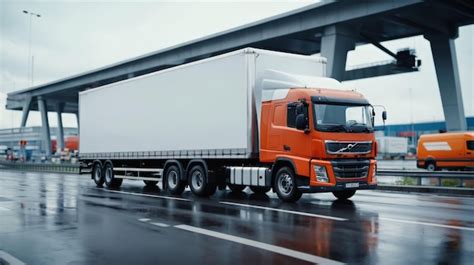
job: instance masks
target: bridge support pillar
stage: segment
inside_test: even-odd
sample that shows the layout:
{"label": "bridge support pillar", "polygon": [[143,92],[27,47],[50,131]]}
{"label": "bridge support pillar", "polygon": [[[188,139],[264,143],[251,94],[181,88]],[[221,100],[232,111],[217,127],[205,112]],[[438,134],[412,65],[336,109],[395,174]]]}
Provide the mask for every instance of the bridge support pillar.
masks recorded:
{"label": "bridge support pillar", "polygon": [[446,34],[437,34],[425,35],[425,38],[430,41],[431,48],[435,66],[436,72],[446,124],[447,131],[460,131],[467,130],[467,125],[464,110],[463,102],[456,56],[454,39],[458,36],[451,37]]}
{"label": "bridge support pillar", "polygon": [[348,51],[355,49],[355,40],[351,37],[351,33],[347,29],[340,26],[334,26],[336,25],[325,28],[324,33],[321,39],[321,56],[327,58],[326,76],[334,78],[340,81],[344,80],[345,69],[346,65],[347,55]]}
{"label": "bridge support pillar", "polygon": [[57,146],[57,148],[58,151],[65,149],[64,138],[64,131],[62,119],[62,114],[64,107],[64,103],[57,103],[56,108],[58,124]]}
{"label": "bridge support pillar", "polygon": [[48,158],[51,154],[51,141],[49,123],[48,116],[48,112],[46,102],[42,97],[38,97],[38,107],[41,115],[42,125],[42,135],[43,149],[45,152]]}
{"label": "bridge support pillar", "polygon": [[26,126],[27,121],[29,114],[32,99],[31,97],[27,97],[24,102],[23,105],[22,111],[22,115],[21,126],[22,128]]}

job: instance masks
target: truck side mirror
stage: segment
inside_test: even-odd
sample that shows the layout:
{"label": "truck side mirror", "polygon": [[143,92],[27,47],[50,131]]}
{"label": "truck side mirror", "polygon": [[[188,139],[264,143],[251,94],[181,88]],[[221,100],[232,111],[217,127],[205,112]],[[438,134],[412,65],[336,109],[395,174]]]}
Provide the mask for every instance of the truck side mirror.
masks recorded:
{"label": "truck side mirror", "polygon": [[387,120],[387,112],[384,110],[382,113],[382,118],[384,121]]}
{"label": "truck side mirror", "polygon": [[301,130],[305,130],[306,128],[306,122],[305,115],[303,114],[298,114],[296,117],[296,129]]}

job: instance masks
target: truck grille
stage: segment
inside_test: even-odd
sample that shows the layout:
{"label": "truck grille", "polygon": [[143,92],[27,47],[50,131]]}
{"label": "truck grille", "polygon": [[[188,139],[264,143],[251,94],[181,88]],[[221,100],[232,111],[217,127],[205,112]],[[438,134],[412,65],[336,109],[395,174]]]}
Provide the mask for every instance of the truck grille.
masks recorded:
{"label": "truck grille", "polygon": [[327,141],[325,142],[326,146],[326,152],[330,154],[334,154],[349,153],[363,154],[370,153],[372,148],[372,142],[370,141],[358,142],[347,142],[331,141]]}
{"label": "truck grille", "polygon": [[334,174],[336,178],[364,178],[368,176],[368,172],[370,164],[370,160],[332,160],[331,163],[333,168]]}

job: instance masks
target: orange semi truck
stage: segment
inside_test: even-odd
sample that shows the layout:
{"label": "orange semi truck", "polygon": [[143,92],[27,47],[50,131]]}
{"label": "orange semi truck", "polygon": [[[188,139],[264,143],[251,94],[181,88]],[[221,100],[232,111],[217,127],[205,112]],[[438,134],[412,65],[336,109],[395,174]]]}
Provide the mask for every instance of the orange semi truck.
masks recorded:
{"label": "orange semi truck", "polygon": [[446,133],[421,135],[418,142],[417,153],[417,168],[425,168],[430,171],[433,171],[442,169],[465,170],[463,169],[474,170],[474,132],[458,132],[454,133]]}
{"label": "orange semi truck", "polygon": [[124,179],[143,180],[146,185],[155,185],[162,180],[164,189],[177,196],[188,186],[196,196],[210,196],[218,189],[229,187],[233,192],[240,192],[247,186],[255,193],[275,192],[281,200],[289,202],[296,201],[306,192],[332,192],[339,199],[348,199],[359,189],[371,189],[376,187],[376,160],[377,146],[374,136],[374,109],[359,92],[343,90],[339,81],[325,77],[325,58],[299,55],[247,48],[241,50],[164,70],[89,90],[80,93],[80,157],[83,168],[91,169],[91,177],[98,186],[119,187]]}

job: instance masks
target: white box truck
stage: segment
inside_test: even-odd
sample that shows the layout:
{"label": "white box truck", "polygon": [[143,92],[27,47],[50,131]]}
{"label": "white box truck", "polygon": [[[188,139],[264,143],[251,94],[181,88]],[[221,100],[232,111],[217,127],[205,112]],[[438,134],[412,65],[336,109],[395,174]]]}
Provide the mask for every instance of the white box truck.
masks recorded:
{"label": "white box truck", "polygon": [[325,77],[325,58],[297,55],[247,48],[226,54],[190,63],[81,92],[79,97],[80,123],[80,156],[82,167],[90,169],[92,178],[98,186],[118,187],[124,179],[139,179],[151,186],[162,180],[164,189],[175,195],[181,194],[187,186],[197,196],[208,196],[228,185],[233,192],[242,191],[247,185],[255,193],[265,193],[273,189],[283,201],[297,201],[304,192],[332,191],[338,198],[347,199],[357,190],[376,187],[375,168],[376,145],[373,130],[373,108],[362,95],[354,91],[334,90],[341,87],[338,81]]}
{"label": "white box truck", "polygon": [[408,139],[405,137],[383,136],[381,137],[376,137],[376,138],[378,145],[378,154],[383,157],[392,159],[396,157],[405,158],[408,152]]}

